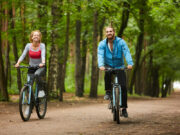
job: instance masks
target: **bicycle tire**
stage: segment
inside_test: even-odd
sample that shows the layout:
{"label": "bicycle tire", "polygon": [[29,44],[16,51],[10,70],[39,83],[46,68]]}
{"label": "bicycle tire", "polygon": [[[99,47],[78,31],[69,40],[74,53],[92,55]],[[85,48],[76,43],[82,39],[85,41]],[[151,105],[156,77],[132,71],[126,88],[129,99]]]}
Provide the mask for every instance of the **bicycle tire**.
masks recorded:
{"label": "bicycle tire", "polygon": [[20,115],[23,121],[27,121],[30,119],[32,108],[32,104],[31,106],[32,102],[30,100],[30,103],[28,103],[29,93],[29,87],[28,86],[24,86],[21,90],[19,101],[19,109]]}
{"label": "bicycle tire", "polygon": [[45,116],[47,109],[47,99],[45,95],[43,98],[37,98],[36,105],[36,112],[39,119],[43,119]]}
{"label": "bicycle tire", "polygon": [[113,114],[113,121],[116,121],[116,108],[114,106],[112,110]]}
{"label": "bicycle tire", "polygon": [[115,96],[116,100],[115,98],[116,106],[115,104],[116,112],[116,121],[118,125],[120,122],[120,111],[119,98],[119,88],[115,88]]}

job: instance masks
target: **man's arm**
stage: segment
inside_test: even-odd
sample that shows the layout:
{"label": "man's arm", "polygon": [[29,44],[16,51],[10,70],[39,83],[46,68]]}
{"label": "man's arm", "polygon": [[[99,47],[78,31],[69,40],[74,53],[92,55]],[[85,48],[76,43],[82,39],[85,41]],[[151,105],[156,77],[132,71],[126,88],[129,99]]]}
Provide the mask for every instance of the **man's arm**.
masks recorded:
{"label": "man's arm", "polygon": [[105,70],[104,65],[104,60],[105,48],[103,43],[101,42],[100,41],[98,48],[98,53],[97,51],[98,55],[98,66],[100,69],[101,70]]}
{"label": "man's arm", "polygon": [[124,57],[125,56],[126,61],[128,65],[128,69],[132,69],[133,63],[133,61],[128,47],[124,40],[121,41]]}

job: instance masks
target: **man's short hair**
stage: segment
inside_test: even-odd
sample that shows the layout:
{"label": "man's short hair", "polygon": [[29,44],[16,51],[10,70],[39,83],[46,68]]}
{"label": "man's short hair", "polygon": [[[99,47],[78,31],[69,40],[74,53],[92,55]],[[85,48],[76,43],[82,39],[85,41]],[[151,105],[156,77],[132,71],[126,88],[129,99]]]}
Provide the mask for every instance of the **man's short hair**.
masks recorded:
{"label": "man's short hair", "polygon": [[111,26],[107,26],[106,28],[105,26],[105,29],[110,28],[112,28],[115,33],[115,29]]}

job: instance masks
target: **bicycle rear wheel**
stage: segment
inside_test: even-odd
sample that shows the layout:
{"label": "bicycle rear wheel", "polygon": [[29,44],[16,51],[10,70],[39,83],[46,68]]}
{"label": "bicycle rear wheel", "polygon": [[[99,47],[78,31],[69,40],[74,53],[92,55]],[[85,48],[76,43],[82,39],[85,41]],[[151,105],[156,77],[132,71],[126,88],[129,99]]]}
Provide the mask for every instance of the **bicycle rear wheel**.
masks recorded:
{"label": "bicycle rear wheel", "polygon": [[47,109],[47,101],[46,94],[45,96],[41,98],[37,98],[36,104],[37,102],[36,106],[36,110],[37,116],[40,118],[38,119],[43,119],[45,116]]}
{"label": "bicycle rear wheel", "polygon": [[20,115],[23,121],[28,121],[31,115],[31,108],[32,110],[31,105],[32,107],[31,103],[32,104],[30,100],[29,102],[29,95],[30,97],[29,88],[28,86],[24,86],[21,91],[19,101],[19,109]]}
{"label": "bicycle rear wheel", "polygon": [[120,122],[120,111],[119,98],[119,88],[115,88],[115,96],[116,100],[115,98],[116,106],[115,105],[116,110],[116,119],[118,125]]}

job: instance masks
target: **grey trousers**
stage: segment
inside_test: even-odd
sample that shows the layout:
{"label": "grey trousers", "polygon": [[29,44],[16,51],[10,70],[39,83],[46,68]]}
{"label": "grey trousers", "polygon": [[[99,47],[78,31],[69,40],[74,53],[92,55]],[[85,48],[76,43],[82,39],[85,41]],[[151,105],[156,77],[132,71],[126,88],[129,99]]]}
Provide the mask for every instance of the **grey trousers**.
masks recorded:
{"label": "grey trousers", "polygon": [[33,87],[33,85],[35,79],[38,86],[38,90],[43,89],[42,83],[43,85],[42,81],[43,83],[42,77],[45,76],[46,72],[46,68],[44,67],[40,68],[38,68],[38,69],[33,72],[35,73],[31,72],[32,73],[28,72],[28,77],[30,77],[30,83]]}

